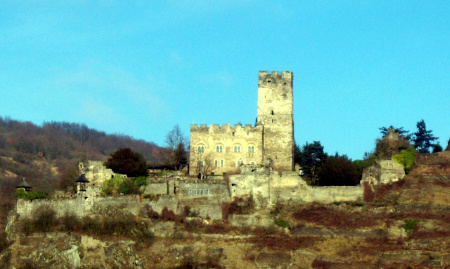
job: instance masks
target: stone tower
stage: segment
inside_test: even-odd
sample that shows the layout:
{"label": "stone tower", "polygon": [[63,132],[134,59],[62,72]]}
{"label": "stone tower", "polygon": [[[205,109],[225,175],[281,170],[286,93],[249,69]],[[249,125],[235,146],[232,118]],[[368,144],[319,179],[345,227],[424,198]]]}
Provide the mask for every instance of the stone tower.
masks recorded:
{"label": "stone tower", "polygon": [[294,133],[293,124],[293,73],[289,71],[284,71],[280,74],[275,71],[270,74],[265,71],[259,72],[258,101],[257,124],[263,126],[263,162],[271,162],[272,167],[276,170],[291,171],[293,168]]}

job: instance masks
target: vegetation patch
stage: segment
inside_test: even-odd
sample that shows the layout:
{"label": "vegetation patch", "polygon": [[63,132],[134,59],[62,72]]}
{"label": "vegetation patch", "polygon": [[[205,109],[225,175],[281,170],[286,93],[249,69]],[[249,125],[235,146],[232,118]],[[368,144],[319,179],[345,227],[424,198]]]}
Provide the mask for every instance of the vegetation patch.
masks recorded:
{"label": "vegetation patch", "polygon": [[411,232],[416,230],[416,227],[419,222],[421,221],[413,219],[412,219],[410,220],[405,220],[405,224],[401,227],[407,232]]}
{"label": "vegetation patch", "polygon": [[17,189],[16,192],[17,196],[19,199],[30,200],[43,199],[47,199],[49,198],[49,194],[47,192],[41,191],[34,191],[26,192],[22,189]]}
{"label": "vegetation patch", "polygon": [[295,220],[300,221],[312,222],[318,225],[334,227],[351,228],[356,228],[371,227],[376,225],[376,219],[373,215],[369,216],[364,214],[360,212],[353,212],[349,213],[339,210],[335,208],[328,207],[321,205],[311,205],[309,208],[305,208],[297,211],[292,214],[292,216]]}
{"label": "vegetation patch", "polygon": [[314,237],[310,237],[304,236],[305,237],[295,236],[274,236],[267,235],[263,236],[250,237],[247,241],[253,244],[257,247],[262,249],[263,248],[267,248],[275,250],[280,250],[289,251],[312,246],[318,239]]}

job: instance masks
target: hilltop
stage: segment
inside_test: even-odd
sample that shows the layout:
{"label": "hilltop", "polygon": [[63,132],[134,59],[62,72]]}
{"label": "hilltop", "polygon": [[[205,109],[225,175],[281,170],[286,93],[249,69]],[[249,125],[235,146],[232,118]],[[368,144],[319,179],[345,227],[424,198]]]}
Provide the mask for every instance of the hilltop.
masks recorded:
{"label": "hilltop", "polygon": [[[446,268],[450,264],[450,151],[431,154],[416,154],[416,164],[405,178],[395,182],[364,189],[363,199],[354,202],[304,203],[288,200],[280,201],[269,207],[262,208],[255,205],[257,199],[241,198],[222,204],[222,220],[201,218],[187,206],[175,212],[164,208],[160,213],[147,206],[136,212],[136,205],[148,204],[164,197],[151,195],[107,197],[102,199],[111,206],[93,208],[93,214],[80,219],[70,215],[58,217],[50,210],[40,209],[26,218],[19,220],[9,227],[10,241],[3,237],[0,266],[25,265],[30,268],[42,266],[48,268],[72,267],[137,268],[381,268]],[[204,198],[193,198],[191,203],[202,203]]]}
{"label": "hilltop", "polygon": [[5,117],[0,117],[0,194],[2,198],[0,202],[1,213],[0,220],[0,227],[4,220],[6,212],[15,200],[15,186],[24,176],[35,189],[50,192],[57,188],[62,174],[74,167],[80,160],[94,160],[105,161],[110,154],[122,147],[128,147],[141,154],[145,157],[148,164],[158,164],[162,154],[165,149],[153,143],[135,139],[126,135],[110,134],[90,128],[83,124],[63,122],[45,122],[41,126],[28,122],[22,122]]}

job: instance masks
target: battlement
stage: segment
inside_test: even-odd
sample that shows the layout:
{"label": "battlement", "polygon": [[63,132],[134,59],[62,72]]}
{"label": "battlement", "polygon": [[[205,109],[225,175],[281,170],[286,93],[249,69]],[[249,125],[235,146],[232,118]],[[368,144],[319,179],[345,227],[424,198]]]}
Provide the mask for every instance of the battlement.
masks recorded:
{"label": "battlement", "polygon": [[234,124],[232,127],[230,123],[226,124],[212,124],[208,125],[204,124],[196,125],[198,124],[191,124],[190,128],[191,132],[241,132],[259,131],[261,130],[261,126],[254,126],[251,124],[245,124],[243,127],[242,124]]}
{"label": "battlement", "polygon": [[259,74],[259,84],[272,84],[277,85],[283,83],[283,85],[292,85],[293,75],[294,74],[290,71],[283,71],[280,73],[277,71],[273,71],[269,75],[269,71],[260,71]]}

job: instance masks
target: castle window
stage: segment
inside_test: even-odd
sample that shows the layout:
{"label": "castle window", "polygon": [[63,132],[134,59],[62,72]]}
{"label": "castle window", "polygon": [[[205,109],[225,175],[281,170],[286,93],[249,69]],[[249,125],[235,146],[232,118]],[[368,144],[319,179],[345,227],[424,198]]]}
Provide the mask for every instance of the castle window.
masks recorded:
{"label": "castle window", "polygon": [[203,167],[204,163],[203,161],[199,161],[198,164],[199,167]]}
{"label": "castle window", "polygon": [[198,148],[198,152],[200,153],[204,152],[205,147],[203,145],[199,145]]}
{"label": "castle window", "polygon": [[235,136],[235,132],[234,133],[233,131],[232,136]]}
{"label": "castle window", "polygon": [[255,147],[254,146],[248,146],[248,152],[252,153],[253,151],[254,153]]}
{"label": "castle window", "polygon": [[235,147],[234,145],[234,152],[240,152],[241,148],[240,145],[236,145]]}
{"label": "castle window", "polygon": [[223,148],[223,146],[216,146],[216,152],[222,152]]}
{"label": "castle window", "polygon": [[224,165],[224,160],[221,160],[221,167],[225,166]]}
{"label": "castle window", "polygon": [[242,160],[238,160],[237,163],[237,167],[239,167],[243,165],[243,161]]}
{"label": "castle window", "polygon": [[274,111],[272,110],[271,109],[271,114],[274,115]]}
{"label": "castle window", "polygon": [[218,160],[215,160],[215,167],[218,167]]}

